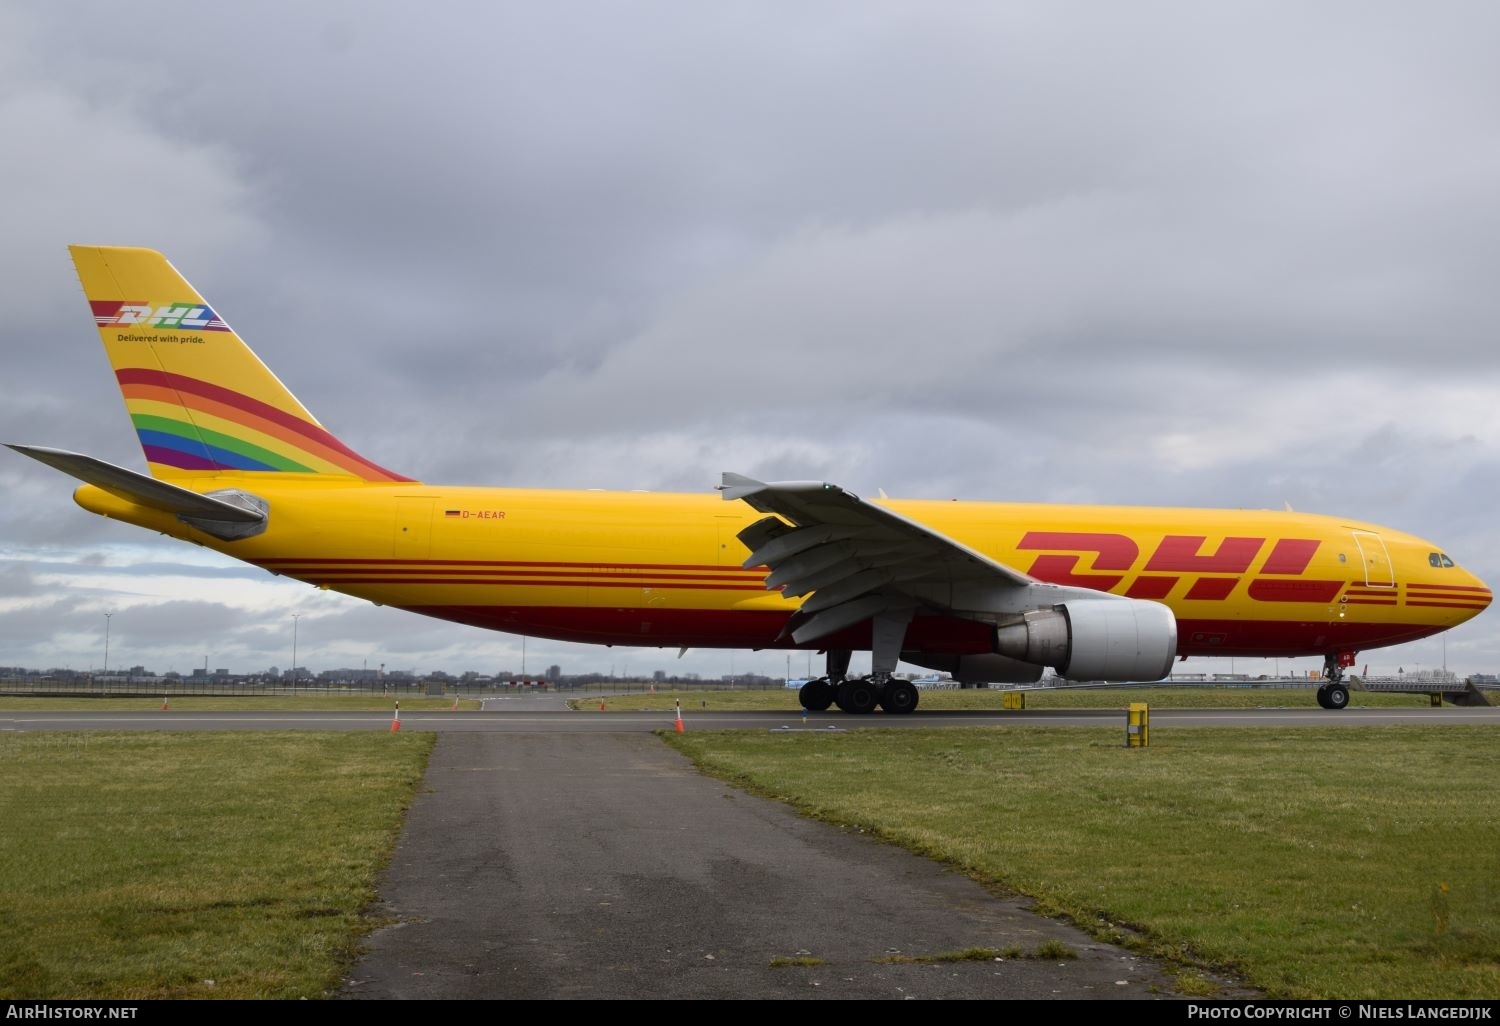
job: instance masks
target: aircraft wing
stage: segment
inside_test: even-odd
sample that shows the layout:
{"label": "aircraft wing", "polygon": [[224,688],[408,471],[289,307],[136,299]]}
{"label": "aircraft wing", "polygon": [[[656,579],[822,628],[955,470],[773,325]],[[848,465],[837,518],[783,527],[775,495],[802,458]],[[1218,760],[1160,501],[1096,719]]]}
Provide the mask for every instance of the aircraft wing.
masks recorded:
{"label": "aircraft wing", "polygon": [[1101,593],[1047,584],[1009,567],[917,522],[826,482],[762,482],[726,471],[720,489],[726,501],[739,500],[769,515],[738,534],[751,552],[744,567],[769,566],[767,588],[780,588],[787,597],[807,596],[790,626],[793,640],[803,644],[881,613],[922,608],[959,615],[1020,613],[1084,595],[1093,598],[1111,598]]}

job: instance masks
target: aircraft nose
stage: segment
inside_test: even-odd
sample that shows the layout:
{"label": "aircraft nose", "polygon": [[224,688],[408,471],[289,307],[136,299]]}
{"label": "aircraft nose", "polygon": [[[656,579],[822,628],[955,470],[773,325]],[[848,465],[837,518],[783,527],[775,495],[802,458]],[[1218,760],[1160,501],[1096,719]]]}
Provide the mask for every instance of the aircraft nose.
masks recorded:
{"label": "aircraft nose", "polygon": [[[1455,567],[1449,560],[1446,566],[1434,570],[1428,575],[1414,576],[1407,586],[1405,600],[1408,607],[1420,608],[1441,620],[1447,629],[1472,619],[1489,607],[1493,599],[1493,592],[1482,580],[1462,567]],[[1438,568],[1438,563],[1432,562],[1431,566]],[[1439,554],[1432,559],[1445,558]]]}
{"label": "aircraft nose", "polygon": [[1451,600],[1454,606],[1455,624],[1465,622],[1487,609],[1493,600],[1493,594],[1490,588],[1476,576],[1465,571],[1463,584],[1453,590]]}
{"label": "aircraft nose", "polygon": [[1480,600],[1478,607],[1475,611],[1475,615],[1482,611],[1490,605],[1493,598],[1493,594],[1490,588],[1481,580],[1475,576],[1470,575],[1472,586],[1476,589],[1474,593]]}

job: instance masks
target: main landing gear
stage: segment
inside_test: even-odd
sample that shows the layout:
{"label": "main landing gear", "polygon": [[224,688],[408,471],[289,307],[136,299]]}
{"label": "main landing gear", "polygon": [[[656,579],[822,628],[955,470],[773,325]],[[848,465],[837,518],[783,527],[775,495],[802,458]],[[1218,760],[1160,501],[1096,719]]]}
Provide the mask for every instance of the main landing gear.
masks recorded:
{"label": "main landing gear", "polygon": [[891,714],[905,714],[916,710],[920,694],[911,682],[892,678],[889,670],[873,673],[867,677],[850,678],[846,676],[851,654],[848,650],[828,650],[826,676],[808,682],[799,690],[799,700],[803,708],[814,712],[823,711],[836,704],[842,711],[853,714],[871,713],[878,707]]}
{"label": "main landing gear", "polygon": [[1343,653],[1330,653],[1325,657],[1324,674],[1326,682],[1317,689],[1317,702],[1323,709],[1340,710],[1346,707],[1349,701],[1349,691],[1347,685],[1343,682],[1344,668],[1354,664],[1356,653],[1347,652]]}

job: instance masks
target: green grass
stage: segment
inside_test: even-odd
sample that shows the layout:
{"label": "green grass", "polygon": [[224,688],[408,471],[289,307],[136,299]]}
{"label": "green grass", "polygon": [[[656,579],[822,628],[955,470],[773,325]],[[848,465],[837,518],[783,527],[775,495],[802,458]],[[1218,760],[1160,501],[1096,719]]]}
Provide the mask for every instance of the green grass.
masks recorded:
{"label": "green grass", "polygon": [[791,804],[820,819],[859,829],[953,864],[981,880],[1035,897],[1043,911],[1065,914],[1096,934],[1190,966],[1233,974],[1275,996],[1298,998],[1500,998],[1500,728],[1485,726],[1397,726],[1351,730],[1347,728],[1157,730],[1150,749],[1125,750],[1115,729],[1071,728],[864,731],[836,734],[689,731],[664,737],[710,772]]}
{"label": "green grass", "polygon": [[1206,978],[1200,974],[1187,969],[1176,974],[1174,978],[1174,987],[1179,994],[1188,997],[1214,997],[1220,993],[1221,987],[1215,982]]}
{"label": "green grass", "polygon": [[826,960],[813,956],[800,956],[788,957],[779,956],[771,958],[769,965],[773,968],[800,967],[814,967],[824,965]]}
{"label": "green grass", "polygon": [[289,998],[322,996],[337,985],[370,922],[363,914],[374,897],[376,876],[392,852],[403,813],[422,775],[435,735],[427,733],[76,733],[0,735],[0,981],[0,998]]}
{"label": "green grass", "polygon": [[1035,951],[1033,957],[1042,960],[1059,961],[1076,959],[1078,955],[1075,950],[1063,942],[1053,939],[1048,939],[1040,944]]}
{"label": "green grass", "polygon": [[[168,712],[218,712],[233,711],[256,712],[287,711],[366,711],[393,712],[397,699],[390,697],[351,695],[211,697],[180,697],[168,696]],[[134,698],[98,697],[0,696],[0,712],[35,711],[162,711],[162,697]],[[453,698],[417,697],[399,699],[403,711],[452,711]],[[459,711],[480,709],[479,700],[460,699]]]}
{"label": "green grass", "polygon": [[[1318,707],[1313,688],[1206,688],[1180,687],[1063,689],[1025,692],[1026,709],[1110,708],[1123,710],[1130,703],[1141,701],[1160,708],[1221,708]],[[717,711],[800,711],[795,689],[771,689],[767,690],[660,692],[654,695],[638,693],[606,697],[606,711],[670,711],[680,699],[684,713],[705,708]],[[1001,710],[1003,690],[995,689],[922,689],[918,712],[937,710]],[[1403,694],[1351,691],[1350,707],[1424,707],[1430,705],[1426,694]],[[600,697],[570,699],[569,706],[582,711],[599,711]],[[826,715],[844,715],[836,708],[831,708]]]}

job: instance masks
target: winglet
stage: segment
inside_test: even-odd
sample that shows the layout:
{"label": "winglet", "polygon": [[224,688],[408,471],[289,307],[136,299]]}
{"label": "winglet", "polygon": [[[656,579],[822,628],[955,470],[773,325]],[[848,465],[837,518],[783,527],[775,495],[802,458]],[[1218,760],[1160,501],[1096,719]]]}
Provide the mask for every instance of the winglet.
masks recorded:
{"label": "winglet", "polygon": [[838,493],[853,498],[857,498],[835,485],[821,481],[784,481],[771,484],[731,472],[723,472],[721,484],[718,488],[726,501],[745,499],[764,491],[771,490],[781,493]]}
{"label": "winglet", "polygon": [[725,501],[733,501],[743,499],[764,490],[767,486],[765,483],[733,472],[722,472],[722,484],[718,487]]}

